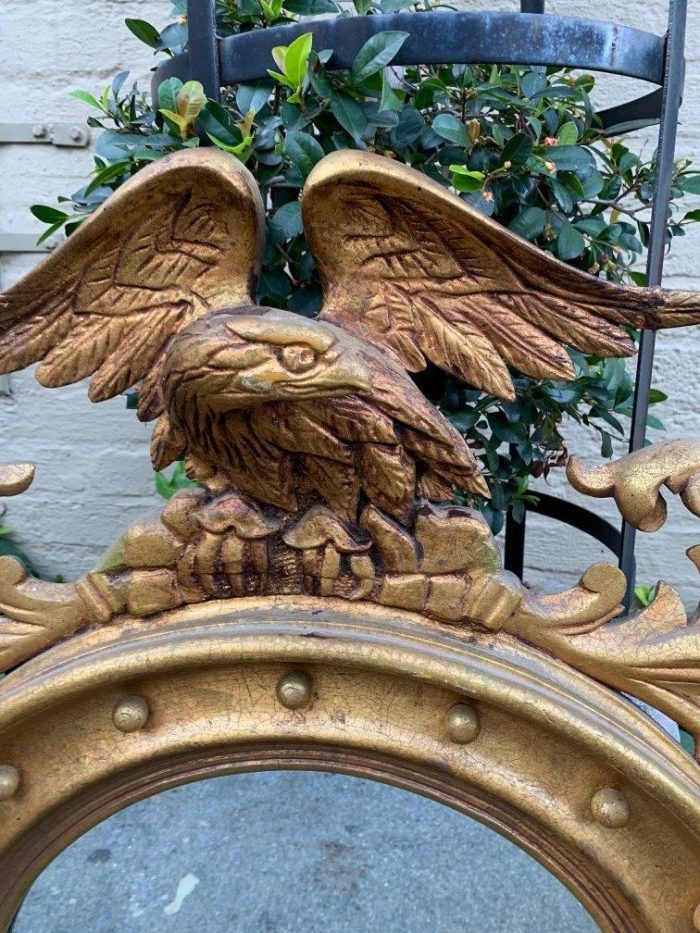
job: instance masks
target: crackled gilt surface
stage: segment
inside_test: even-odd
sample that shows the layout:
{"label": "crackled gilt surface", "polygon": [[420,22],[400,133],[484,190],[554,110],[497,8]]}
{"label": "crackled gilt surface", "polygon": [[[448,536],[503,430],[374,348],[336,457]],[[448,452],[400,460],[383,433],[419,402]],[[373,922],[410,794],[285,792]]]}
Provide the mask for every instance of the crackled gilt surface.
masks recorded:
{"label": "crackled gilt surface", "polygon": [[[31,495],[12,502],[8,519],[47,578],[60,573],[66,578],[89,568],[122,527],[154,504],[153,480],[145,454],[150,428],[137,422],[118,398],[93,409],[85,407],[83,385],[46,395],[27,373],[12,376],[13,399],[0,395],[0,433],[7,438],[18,415],[32,426],[2,454],[9,460],[35,459],[40,470]],[[0,103],[3,120],[32,120],[50,111],[59,119],[84,121],[84,105],[66,95],[66,88],[86,86],[85,73],[97,69],[109,76],[126,67],[147,86],[152,52],[125,34],[120,6],[98,0],[66,0],[63,17],[52,22],[34,17],[34,5],[12,0],[2,6],[5,33],[12,41],[0,63],[3,85],[9,91]],[[75,190],[89,160],[84,149],[56,151],[53,146],[2,147],[0,151],[0,229],[28,231],[33,223],[27,208],[34,202],[49,203],[57,192]],[[670,393],[670,401],[656,411],[673,434],[697,434],[700,430],[696,413],[700,406],[696,384],[686,377],[694,368],[692,333],[674,330],[658,337],[655,382]],[[694,606],[694,569],[681,560],[683,549],[694,542],[692,521],[676,508],[672,533],[668,524],[659,534],[659,546],[642,538],[638,543],[640,580],[648,584],[661,577],[678,583],[687,606]],[[556,561],[558,581],[573,582],[578,564],[605,558],[602,548],[577,535],[577,558],[567,552],[567,532],[540,525],[533,517],[528,577],[553,581],[552,567]],[[696,288],[697,266],[695,259],[700,233],[689,228],[688,236],[677,240],[666,264],[666,280],[677,287]],[[663,33],[666,3],[615,0],[607,6],[606,18]],[[679,133],[678,153],[691,156],[697,149],[695,130],[700,99],[687,93]],[[0,289],[7,287],[38,261],[39,256],[6,254],[0,256]],[[700,43],[700,9],[690,3],[687,50],[689,87],[697,74]],[[37,54],[50,57],[56,81],[50,86],[36,70],[34,53],[19,40],[31,30]],[[614,102],[633,93],[617,79],[601,76],[601,103]],[[590,458],[597,456],[596,439],[570,428],[571,450]],[[590,16],[590,6],[580,0],[549,0],[549,8],[561,14]],[[145,0],[138,15],[151,22],[163,23],[163,0]],[[74,21],[78,16],[82,23],[79,56],[75,51]],[[562,477],[555,494],[581,499],[568,489]],[[614,507],[603,501],[597,505],[615,522]],[[70,488],[73,505],[66,508],[63,493]],[[484,6],[477,0],[460,5],[474,9]],[[122,488],[129,488],[128,499],[122,499]]]}
{"label": "crackled gilt surface", "polygon": [[[589,276],[539,251],[421,174],[378,155],[352,151],[331,153],[312,170],[301,195],[304,227],[321,276],[324,304],[315,321],[253,303],[264,242],[264,206],[254,179],[240,162],[217,150],[183,150],[149,166],[117,192],[38,268],[0,296],[0,372],[12,372],[38,361],[37,378],[48,389],[90,378],[90,400],[102,402],[136,386],[139,419],[156,422],[150,453],[156,470],[181,458],[200,489],[175,498],[153,522],[132,527],[107,563],[75,584],[49,584],[32,578],[10,557],[0,564],[0,660],[6,670],[90,624],[106,624],[123,613],[143,617],[209,599],[300,594],[369,601],[420,613],[441,622],[508,631],[676,714],[695,733],[699,732],[693,659],[698,656],[696,627],[679,634],[677,612],[659,614],[658,603],[676,606],[677,596],[660,591],[656,605],[626,628],[608,624],[618,613],[626,582],[615,568],[601,564],[585,573],[578,588],[553,597],[534,597],[500,565],[498,550],[482,517],[468,508],[446,505],[458,488],[468,497],[488,496],[488,487],[466,442],[409,378],[430,363],[504,399],[514,396],[508,365],[539,379],[574,376],[565,345],[606,357],[634,351],[626,327],[675,328],[700,321],[700,299],[692,292],[624,288]],[[644,530],[658,527],[664,516],[656,495],[662,482],[696,513],[697,444],[679,442],[594,471],[572,463],[571,480],[587,494],[614,495],[621,511]],[[7,467],[5,492],[19,494],[32,480],[28,469]],[[646,646],[647,627],[662,638]]]}

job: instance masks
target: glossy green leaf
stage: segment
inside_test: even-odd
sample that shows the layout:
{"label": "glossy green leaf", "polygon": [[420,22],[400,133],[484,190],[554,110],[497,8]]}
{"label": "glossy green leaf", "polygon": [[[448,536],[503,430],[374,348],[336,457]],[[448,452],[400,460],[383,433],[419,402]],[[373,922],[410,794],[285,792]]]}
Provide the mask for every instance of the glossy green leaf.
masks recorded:
{"label": "glossy green leaf", "polygon": [[260,84],[243,84],[239,85],[236,91],[236,104],[240,112],[244,116],[250,112],[256,114],[265,106],[269,99],[274,87],[268,82]]}
{"label": "glossy green leaf", "polygon": [[160,49],[168,49],[174,53],[178,53],[182,51],[187,44],[188,36],[188,31],[187,24],[173,23],[169,23],[162,31],[160,35]]}
{"label": "glossy green leaf", "polygon": [[379,72],[392,61],[409,35],[407,32],[385,31],[372,36],[361,48],[356,57],[351,68],[349,76],[351,82],[358,85],[362,84],[370,77]]}
{"label": "glossy green leaf", "polygon": [[310,133],[297,131],[288,133],[286,137],[286,151],[290,159],[299,169],[304,179],[315,165],[323,158],[324,152],[321,146]]}
{"label": "glossy green leaf", "polygon": [[574,205],[574,200],[568,188],[553,178],[550,182],[550,186],[558,205],[564,213],[569,213],[573,211]]}
{"label": "glossy green leaf", "polygon": [[566,145],[558,145],[547,149],[546,158],[555,164],[558,170],[570,172],[581,176],[590,174],[595,168],[595,160],[592,154],[586,149],[578,146]]}
{"label": "glossy green leaf", "polygon": [[253,152],[253,136],[244,136],[239,144],[230,144],[211,134],[208,134],[210,139],[214,144],[218,148],[235,156],[242,162],[246,162]]}
{"label": "glossy green leaf", "polygon": [[284,59],[284,73],[291,82],[296,87],[300,86],[306,75],[309,58],[312,47],[313,37],[312,33],[305,33],[295,39],[287,48]]}
{"label": "glossy green leaf", "polygon": [[575,145],[578,140],[578,130],[576,126],[571,120],[562,125],[556,136],[559,146],[566,146]]}
{"label": "glossy green leaf", "polygon": [[649,392],[649,404],[656,404],[661,403],[668,400],[668,395],[664,392],[656,388],[652,388]]}
{"label": "glossy green leaf", "polygon": [[70,96],[80,100],[97,109],[102,111],[102,107],[100,103],[93,95],[86,91],[78,89],[71,92]]}
{"label": "glossy green leaf", "polygon": [[183,83],[178,77],[172,77],[162,82],[158,88],[158,110],[167,110],[174,112],[178,112],[178,103],[177,105],[178,96],[183,87]]}
{"label": "glossy green leaf", "polygon": [[382,71],[382,90],[379,107],[380,111],[400,112],[404,106],[405,94],[394,89],[389,80],[386,71]]}
{"label": "glossy green leaf", "polygon": [[188,81],[183,86],[178,93],[176,98],[177,112],[183,120],[186,126],[190,126],[195,121],[207,102],[207,99],[201,82],[197,81]]}
{"label": "glossy green leaf", "polygon": [[284,74],[268,68],[267,74],[271,77],[276,81],[281,84],[285,86],[293,88],[294,86],[290,79]]}
{"label": "glossy green leaf", "polygon": [[503,149],[501,155],[500,164],[504,165],[509,162],[511,168],[518,168],[524,165],[527,161],[532,151],[533,146],[531,138],[526,133],[517,133],[510,138]]}
{"label": "glossy green leaf", "polygon": [[161,108],[160,112],[167,121],[176,127],[180,134],[181,138],[186,139],[188,123],[187,119],[176,112],[166,109]]}
{"label": "glossy green leaf", "polygon": [[303,225],[301,215],[301,207],[299,201],[294,201],[286,204],[279,208],[273,215],[270,220],[270,226],[272,231],[276,234],[280,235],[282,239],[287,240],[302,233],[303,231]]}
{"label": "glossy green leaf", "polygon": [[399,150],[417,143],[420,138],[425,127],[425,123],[421,114],[413,106],[406,106],[399,114],[399,121],[397,125],[391,132],[390,140],[393,147]]}
{"label": "glossy green leaf", "polygon": [[700,194],[700,173],[696,174],[691,174],[683,175],[679,178],[677,183],[684,192],[692,194]]}
{"label": "glossy green leaf", "polygon": [[348,95],[334,90],[330,99],[330,108],[337,121],[356,142],[361,139],[368,122],[363,109],[360,104]]}
{"label": "glossy green leaf", "polygon": [[480,190],[483,184],[485,177],[484,173],[478,171],[465,169],[467,168],[463,166],[454,164],[450,166],[450,171],[452,175],[452,183],[456,190],[463,193],[470,193]]}
{"label": "glossy green leaf", "polygon": [[442,113],[435,117],[432,123],[432,128],[435,133],[442,138],[449,141],[465,147],[470,146],[470,140],[466,126],[455,116],[449,113]]}
{"label": "glossy green leaf", "polygon": [[127,18],[125,21],[126,26],[132,33],[137,38],[146,45],[158,51],[161,47],[161,39],[160,34],[156,28],[146,21],[139,19]]}
{"label": "glossy green leaf", "polygon": [[31,206],[30,210],[33,215],[42,222],[51,224],[62,223],[68,219],[69,215],[62,211],[47,205],[36,204]]}
{"label": "glossy green leaf", "polygon": [[531,98],[540,94],[547,88],[548,84],[546,76],[544,74],[532,71],[523,76],[521,87],[524,96]]}
{"label": "glossy green leaf", "polygon": [[662,431],[665,430],[665,426],[661,420],[654,415],[648,413],[646,421],[647,426],[653,429]]}
{"label": "glossy green leaf", "polygon": [[214,101],[209,101],[200,114],[198,122],[202,129],[211,137],[215,137],[229,146],[235,146],[241,143],[243,135],[234,118],[224,106]]}
{"label": "glossy green leaf", "polygon": [[557,246],[557,256],[565,262],[578,257],[584,252],[586,245],[584,237],[572,224],[565,220],[561,224],[558,231]]}
{"label": "glossy green leaf", "polygon": [[510,229],[519,235],[529,240],[533,240],[543,232],[547,216],[546,212],[542,208],[536,207],[528,207],[517,216],[510,224]]}

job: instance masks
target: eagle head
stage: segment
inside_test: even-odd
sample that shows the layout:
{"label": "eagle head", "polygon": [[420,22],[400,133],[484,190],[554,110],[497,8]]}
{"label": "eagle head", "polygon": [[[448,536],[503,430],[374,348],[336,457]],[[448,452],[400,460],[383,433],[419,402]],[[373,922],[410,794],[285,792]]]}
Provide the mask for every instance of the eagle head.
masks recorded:
{"label": "eagle head", "polygon": [[272,309],[250,308],[250,313],[232,312],[216,315],[207,326],[190,328],[189,338],[182,342],[183,358],[177,366],[180,388],[189,393],[193,388],[199,396],[204,396],[211,409],[219,411],[242,409],[270,402],[327,398],[370,391],[372,384],[371,372],[356,347],[355,341],[335,328],[285,312]]}

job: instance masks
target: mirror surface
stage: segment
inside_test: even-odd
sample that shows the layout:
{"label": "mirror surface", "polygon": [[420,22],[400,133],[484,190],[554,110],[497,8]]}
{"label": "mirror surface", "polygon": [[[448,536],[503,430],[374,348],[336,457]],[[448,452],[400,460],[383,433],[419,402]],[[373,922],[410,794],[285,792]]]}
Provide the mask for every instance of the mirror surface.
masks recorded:
{"label": "mirror surface", "polygon": [[443,805],[399,789],[361,779],[321,773],[273,772],[215,778],[177,788],[133,805],[88,832],[59,856],[35,882],[16,920],[13,933],[289,933],[527,933],[588,933],[598,926],[561,883],[525,853],[493,831]]}

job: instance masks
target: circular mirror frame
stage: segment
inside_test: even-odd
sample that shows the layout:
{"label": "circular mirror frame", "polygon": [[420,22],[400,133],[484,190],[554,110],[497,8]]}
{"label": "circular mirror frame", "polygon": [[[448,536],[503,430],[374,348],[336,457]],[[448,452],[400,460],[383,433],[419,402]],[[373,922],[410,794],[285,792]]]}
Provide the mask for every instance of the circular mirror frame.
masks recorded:
{"label": "circular mirror frame", "polygon": [[628,701],[558,661],[509,637],[451,629],[413,614],[330,599],[278,597],[196,605],[146,621],[129,619],[79,635],[19,668],[0,683],[0,930],[7,930],[31,883],[51,859],[89,828],[137,800],[184,782],[234,772],[290,768],[329,771],[383,781],[431,797],[478,819],[521,846],[557,875],[607,931],[693,931],[700,916],[700,783],[696,762]]}

